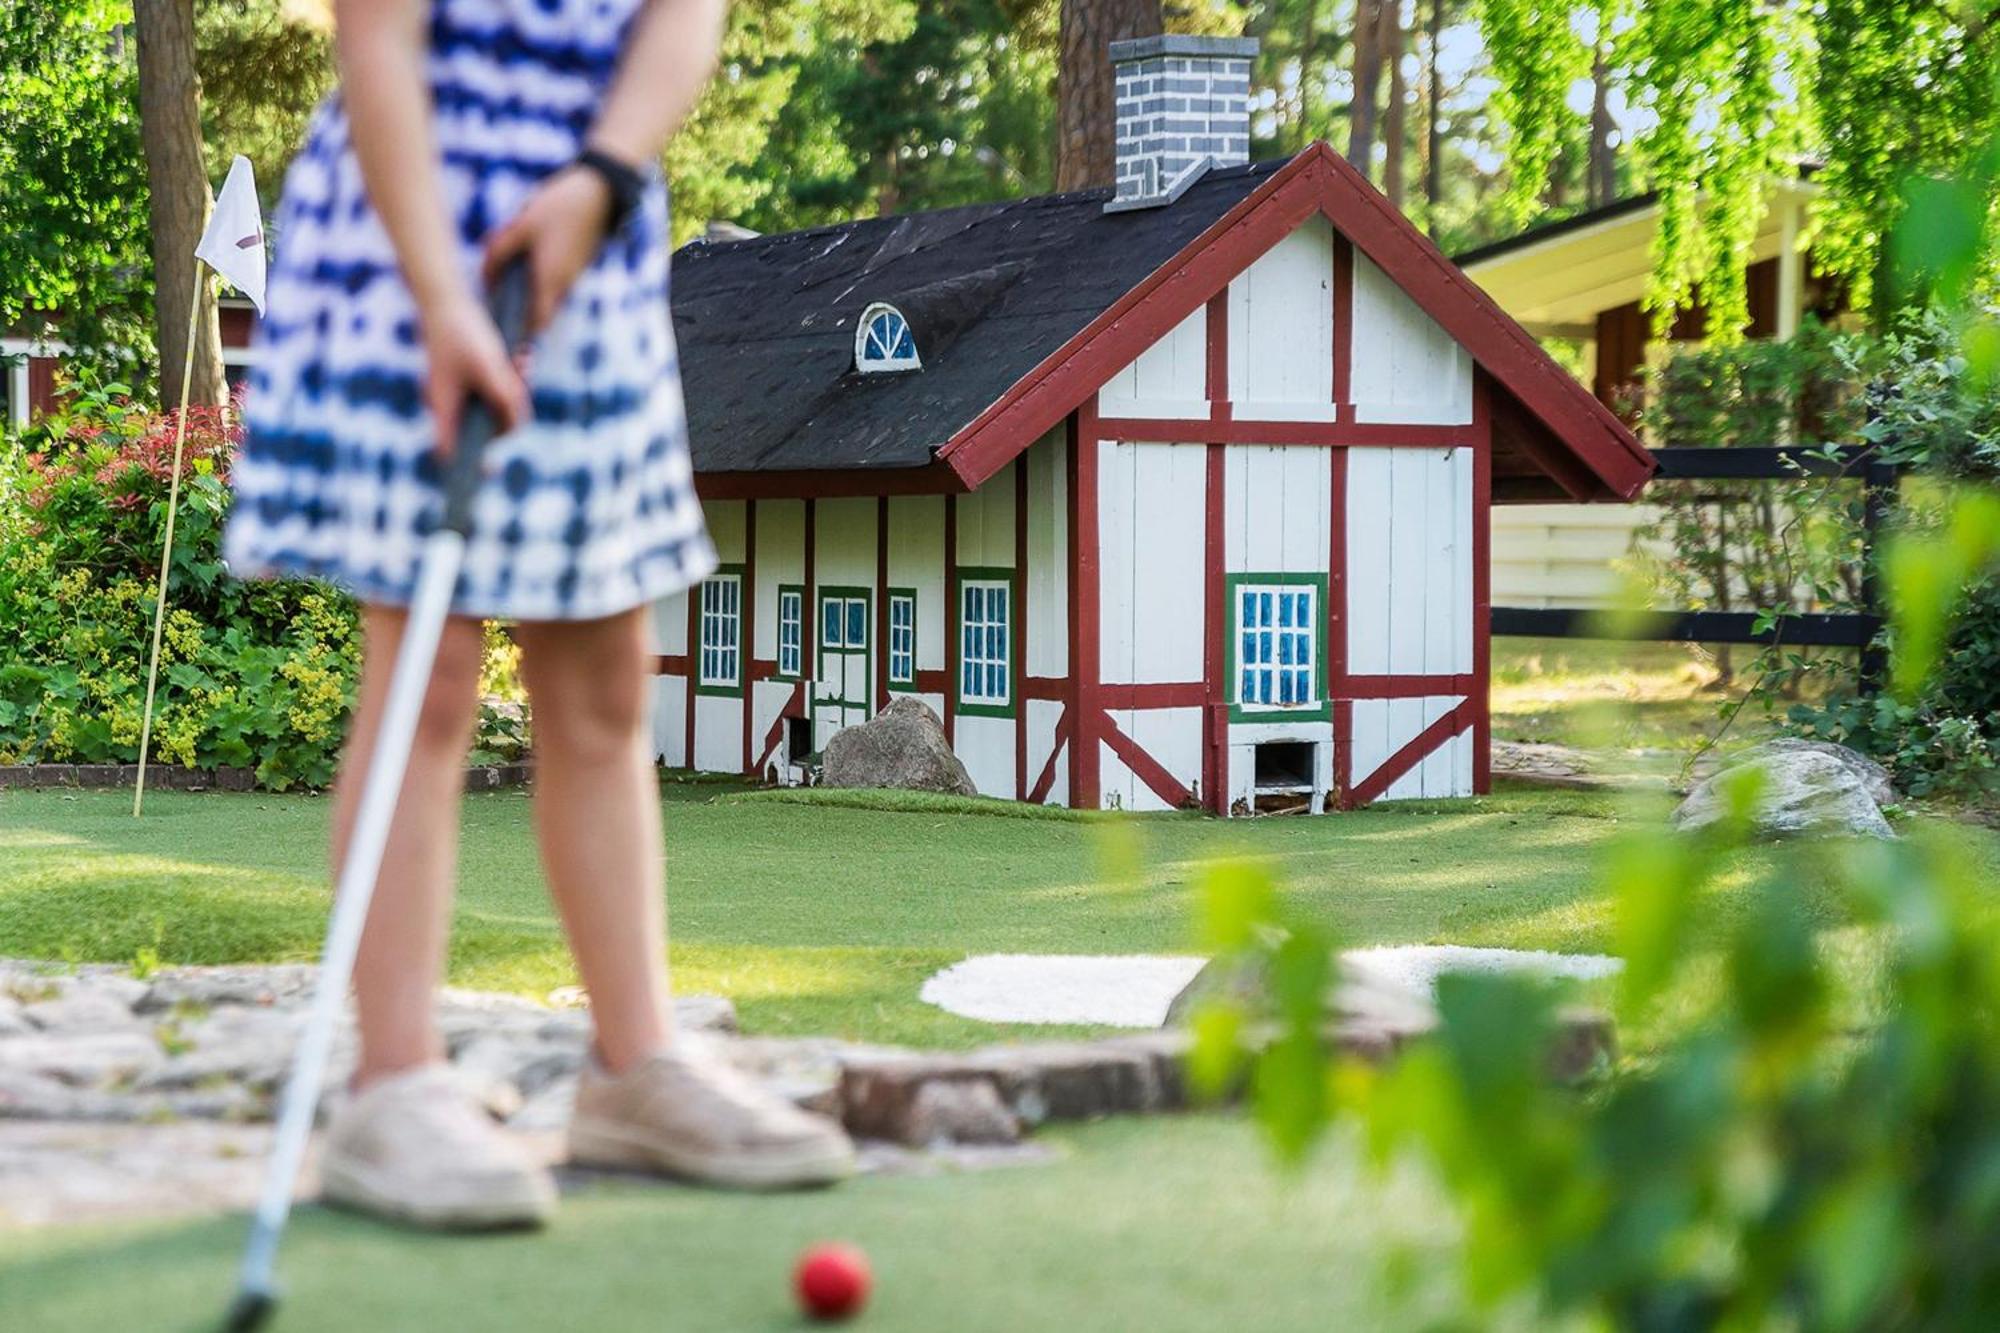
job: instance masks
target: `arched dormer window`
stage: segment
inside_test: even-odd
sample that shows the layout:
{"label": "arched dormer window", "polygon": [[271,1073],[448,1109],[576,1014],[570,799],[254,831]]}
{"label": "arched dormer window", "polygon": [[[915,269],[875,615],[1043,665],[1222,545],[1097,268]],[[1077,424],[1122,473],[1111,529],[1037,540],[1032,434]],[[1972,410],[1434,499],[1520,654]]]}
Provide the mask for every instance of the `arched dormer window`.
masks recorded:
{"label": "arched dormer window", "polygon": [[921,363],[910,326],[902,313],[886,303],[875,303],[865,309],[857,325],[855,349],[855,368],[862,373],[877,373],[921,369]]}

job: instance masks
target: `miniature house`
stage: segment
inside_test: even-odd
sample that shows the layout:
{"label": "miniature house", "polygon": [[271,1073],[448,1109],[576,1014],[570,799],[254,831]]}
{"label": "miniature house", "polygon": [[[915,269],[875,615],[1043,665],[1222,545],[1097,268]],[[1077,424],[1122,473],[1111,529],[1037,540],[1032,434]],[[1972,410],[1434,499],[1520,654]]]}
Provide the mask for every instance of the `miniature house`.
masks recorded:
{"label": "miniature house", "polygon": [[1386,797],[1466,795],[1486,789],[1488,508],[1497,501],[1630,499],[1652,473],[1651,459],[1625,428],[1324,144],[1279,162],[1247,164],[1249,42],[1166,36],[1115,44],[1120,163],[1116,187],[685,247],[674,260],[675,310],[698,487],[724,566],[695,590],[660,602],[656,751],[666,764],[798,782],[829,738],[906,692],[930,704],[982,793],[1089,808],[1339,809]]}

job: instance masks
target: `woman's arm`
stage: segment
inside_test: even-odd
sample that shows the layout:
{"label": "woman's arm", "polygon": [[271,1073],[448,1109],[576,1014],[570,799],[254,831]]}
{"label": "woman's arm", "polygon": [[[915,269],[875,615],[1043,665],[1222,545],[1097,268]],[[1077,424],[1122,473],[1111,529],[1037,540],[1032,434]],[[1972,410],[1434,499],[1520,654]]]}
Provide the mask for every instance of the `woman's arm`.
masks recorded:
{"label": "woman's arm", "polygon": [[418,311],[427,358],[425,397],[435,417],[441,451],[450,451],[466,394],[478,391],[510,428],[526,415],[527,389],[460,264],[454,228],[445,200],[425,73],[424,0],[336,0],[335,52],[353,147],[370,202],[383,223]]}
{"label": "woman's arm", "polygon": [[[716,65],[727,0],[648,0],[635,21],[615,77],[586,142],[588,146],[636,168],[652,163],[697,101]],[[536,191],[521,212],[495,232],[486,245],[485,267],[489,277],[505,259],[526,252],[535,277],[531,324],[536,329],[547,325],[579,273],[590,263],[602,241],[611,206],[610,190],[596,172],[574,167],[557,172]]]}

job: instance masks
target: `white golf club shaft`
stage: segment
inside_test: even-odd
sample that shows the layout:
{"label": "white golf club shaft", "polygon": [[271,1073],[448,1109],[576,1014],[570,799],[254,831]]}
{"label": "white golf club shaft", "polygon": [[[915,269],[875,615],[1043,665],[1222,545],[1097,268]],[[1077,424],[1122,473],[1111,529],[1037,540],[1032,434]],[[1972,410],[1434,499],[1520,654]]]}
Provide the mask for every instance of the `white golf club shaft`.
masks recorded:
{"label": "white golf club shaft", "polygon": [[465,537],[441,528],[428,536],[421,556],[417,584],[394,665],[387,702],[373,745],[358,808],[338,882],[312,1007],[284,1090],[274,1143],[239,1281],[243,1291],[269,1292],[277,1245],[291,1209],[293,1194],[323,1086],[335,1030],[344,1009],[352,970],[393,822],[415,732],[463,558]]}

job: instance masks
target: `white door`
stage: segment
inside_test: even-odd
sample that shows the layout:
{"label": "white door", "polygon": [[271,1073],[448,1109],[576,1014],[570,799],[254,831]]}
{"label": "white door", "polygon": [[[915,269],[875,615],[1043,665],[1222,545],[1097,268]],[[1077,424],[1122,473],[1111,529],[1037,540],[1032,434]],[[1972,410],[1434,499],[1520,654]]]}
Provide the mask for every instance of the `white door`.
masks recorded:
{"label": "white door", "polygon": [[814,747],[822,752],[828,740],[843,727],[862,723],[870,717],[872,692],[870,666],[870,591],[857,588],[822,588],[819,600],[819,657],[814,690]]}

